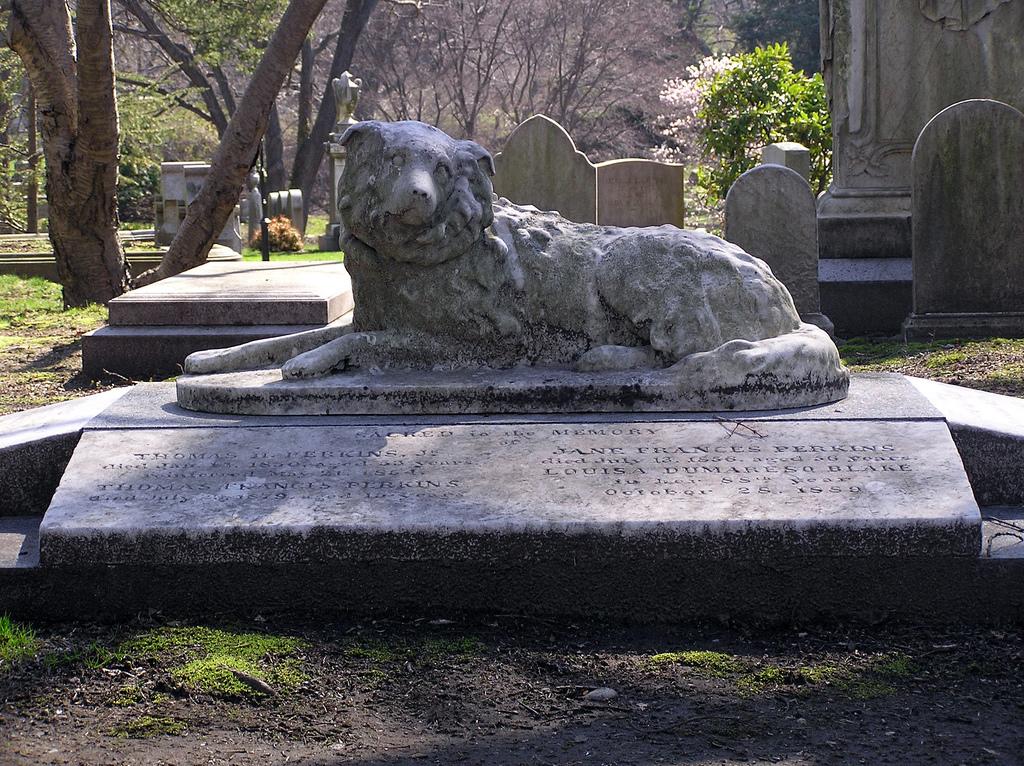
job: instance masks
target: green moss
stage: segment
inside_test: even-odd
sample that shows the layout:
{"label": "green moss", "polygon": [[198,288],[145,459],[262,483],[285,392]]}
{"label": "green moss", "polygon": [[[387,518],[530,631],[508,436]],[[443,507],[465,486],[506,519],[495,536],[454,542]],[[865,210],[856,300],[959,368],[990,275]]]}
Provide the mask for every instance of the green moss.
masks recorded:
{"label": "green moss", "polygon": [[130,707],[140,703],[144,700],[144,696],[140,687],[136,684],[127,684],[116,691],[109,700],[109,705],[117,707]]}
{"label": "green moss", "polygon": [[769,688],[780,686],[787,682],[787,673],[781,668],[773,665],[769,665],[747,674],[737,680],[737,686],[743,692],[749,694],[760,693]]}
{"label": "green moss", "polygon": [[158,659],[167,662],[171,676],[190,691],[218,696],[256,698],[264,693],[239,679],[235,671],[262,681],[276,691],[288,691],[297,687],[305,678],[295,654],[305,646],[305,642],[293,637],[247,632],[233,632],[201,626],[162,628],[146,632],[123,643],[119,650],[129,657]]}
{"label": "green moss", "polygon": [[399,648],[393,648],[381,642],[370,641],[368,642],[351,642],[344,647],[343,652],[347,657],[367,660],[377,663],[389,663],[404,660],[407,655]]}
{"label": "green moss", "polygon": [[146,738],[165,735],[180,735],[186,730],[183,721],[168,717],[158,717],[143,715],[115,728],[110,732],[115,736],[125,738]]}
{"label": "green moss", "polygon": [[744,667],[743,663],[733,656],[719,652],[704,650],[690,650],[688,651],[660,653],[652,656],[649,661],[656,664],[680,664],[700,669],[714,675],[722,676],[742,671]]}
{"label": "green moss", "polygon": [[916,671],[916,667],[908,656],[902,653],[897,652],[883,657],[875,661],[873,668],[874,672],[887,677],[894,678],[904,678],[912,676]]}
{"label": "green moss", "polygon": [[420,653],[428,659],[459,658],[467,658],[481,655],[485,648],[482,642],[474,637],[461,637],[450,639],[429,639],[424,641],[420,648]]}
{"label": "green moss", "polygon": [[29,626],[11,620],[9,616],[5,614],[0,616],[0,670],[13,665],[34,656],[38,650],[39,644],[33,629]]}
{"label": "green moss", "polygon": [[853,338],[839,343],[838,345],[843,363],[852,369],[883,370],[899,366],[905,362],[908,358],[942,348],[943,344],[937,343],[909,343],[861,338]]}
{"label": "green moss", "polygon": [[925,365],[930,369],[941,369],[959,364],[969,359],[970,355],[966,350],[960,349],[933,353],[929,355],[925,361]]}

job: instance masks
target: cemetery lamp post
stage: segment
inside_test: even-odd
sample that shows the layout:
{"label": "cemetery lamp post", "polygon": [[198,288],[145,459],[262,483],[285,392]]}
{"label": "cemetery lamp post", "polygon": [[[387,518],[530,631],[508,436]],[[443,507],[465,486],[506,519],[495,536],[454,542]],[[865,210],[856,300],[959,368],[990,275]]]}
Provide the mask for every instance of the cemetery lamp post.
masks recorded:
{"label": "cemetery lamp post", "polygon": [[265,163],[265,136],[261,141],[258,156],[258,169],[259,179],[258,190],[261,200],[261,208],[263,212],[260,220],[261,252],[261,261],[270,262],[269,233],[269,218],[267,217],[269,210],[268,200],[267,177]]}

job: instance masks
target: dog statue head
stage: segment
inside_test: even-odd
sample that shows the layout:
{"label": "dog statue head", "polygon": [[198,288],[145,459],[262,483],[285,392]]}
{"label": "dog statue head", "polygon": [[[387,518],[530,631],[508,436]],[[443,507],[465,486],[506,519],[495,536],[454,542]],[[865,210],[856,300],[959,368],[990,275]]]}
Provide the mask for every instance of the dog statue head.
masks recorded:
{"label": "dog statue head", "polygon": [[471,141],[453,139],[433,126],[414,121],[387,123],[367,120],[349,127],[339,141],[347,150],[346,165],[339,185],[338,206],[346,234],[383,256],[409,263],[428,265],[444,262],[462,255],[481,238],[490,238],[486,231],[493,219],[491,204],[493,161],[486,149]]}

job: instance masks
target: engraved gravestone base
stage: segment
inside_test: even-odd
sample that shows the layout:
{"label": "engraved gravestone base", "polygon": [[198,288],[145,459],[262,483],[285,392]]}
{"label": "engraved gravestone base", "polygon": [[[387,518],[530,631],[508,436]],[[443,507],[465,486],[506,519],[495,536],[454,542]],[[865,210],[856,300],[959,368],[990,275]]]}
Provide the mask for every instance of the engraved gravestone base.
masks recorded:
{"label": "engraved gravestone base", "polygon": [[[536,565],[602,568],[602,561],[665,562],[702,559],[763,561],[812,557],[977,557],[980,547],[980,515],[954,444],[942,418],[892,381],[868,379],[844,402],[801,412],[733,415],[595,415],[403,418],[399,417],[253,418],[191,414],[174,407],[170,387],[164,403],[136,399],[119,404],[122,420],[99,421],[85,432],[41,525],[41,561],[44,566],[132,565],[167,566],[219,563],[274,565],[344,562],[387,568],[396,560],[443,567],[452,564],[511,577]],[[896,415],[884,411],[895,394],[911,403]]]}

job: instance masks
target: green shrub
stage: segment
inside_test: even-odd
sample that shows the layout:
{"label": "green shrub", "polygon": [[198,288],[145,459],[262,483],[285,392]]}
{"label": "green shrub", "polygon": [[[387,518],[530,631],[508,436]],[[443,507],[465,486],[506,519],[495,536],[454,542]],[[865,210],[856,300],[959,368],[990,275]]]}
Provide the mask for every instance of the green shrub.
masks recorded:
{"label": "green shrub", "polygon": [[[268,226],[268,238],[271,251],[280,252],[297,252],[302,250],[304,245],[302,236],[299,231],[295,229],[288,217],[281,215],[270,220]],[[252,246],[258,250],[262,243],[262,231],[258,230]]]}
{"label": "green shrub", "polygon": [[786,44],[775,44],[733,57],[731,66],[716,74],[702,90],[700,107],[697,116],[702,164],[698,171],[698,183],[708,200],[723,199],[732,184],[742,173],[758,164],[762,146],[779,141],[795,141],[809,148],[811,153],[811,186],[818,194],[828,186],[831,174],[831,124],[824,84],[819,73],[811,77],[794,70]]}

